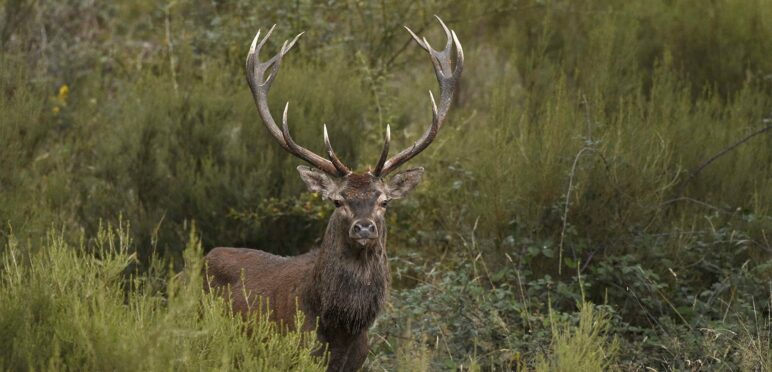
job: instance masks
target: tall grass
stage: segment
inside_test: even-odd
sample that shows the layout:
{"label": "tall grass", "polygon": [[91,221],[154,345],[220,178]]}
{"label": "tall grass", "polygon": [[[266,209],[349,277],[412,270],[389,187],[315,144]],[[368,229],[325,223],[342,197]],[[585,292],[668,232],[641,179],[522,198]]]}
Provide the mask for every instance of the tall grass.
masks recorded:
{"label": "tall grass", "polygon": [[613,369],[619,345],[616,339],[609,340],[607,334],[612,327],[608,317],[589,303],[583,303],[579,311],[579,323],[575,325],[553,323],[553,334],[552,349],[550,354],[540,358],[536,367],[536,371],[607,371]]}
{"label": "tall grass", "polygon": [[0,345],[0,370],[77,370],[108,371],[231,370],[235,368],[254,370],[323,370],[321,362],[309,354],[315,345],[314,335],[297,332],[280,333],[265,317],[256,317],[245,322],[238,316],[231,316],[221,299],[203,293],[201,245],[192,235],[185,251],[186,269],[182,274],[166,276],[167,270],[160,264],[156,275],[142,276],[126,275],[137,258],[127,229],[105,227],[87,244],[72,247],[56,230],[49,233],[44,247],[26,247],[12,236],[3,243],[0,289],[0,328],[3,335]]}
{"label": "tall grass", "polygon": [[[660,2],[610,2],[597,0],[566,3],[525,2],[511,8],[499,3],[472,5],[422,4],[420,10],[443,9],[465,43],[469,62],[458,103],[438,142],[417,161],[430,170],[420,210],[409,209],[410,223],[430,231],[469,228],[478,217],[487,236],[506,237],[513,221],[520,229],[552,237],[563,227],[560,204],[570,203],[569,220],[586,238],[624,246],[630,230],[649,231],[696,223],[689,218],[710,205],[719,209],[767,216],[771,203],[770,135],[761,135],[723,156],[692,177],[691,172],[711,156],[763,125],[771,107],[766,40],[772,37],[771,8],[764,2],[717,1],[706,7]],[[268,197],[290,198],[302,190],[291,165],[297,162],[280,150],[263,130],[243,81],[243,52],[255,28],[279,19],[282,7],[266,4],[264,12],[253,13],[241,2],[209,10],[184,2],[138,17],[151,4],[113,5],[128,15],[112,19],[113,7],[84,9],[84,19],[106,20],[98,33],[79,34],[85,43],[105,48],[98,34],[125,38],[123,47],[109,51],[93,71],[69,61],[80,57],[58,49],[75,43],[67,18],[72,10],[53,5],[38,7],[38,19],[8,4],[5,17],[26,16],[56,24],[46,42],[26,26],[14,30],[5,47],[2,97],[4,188],[3,220],[11,221],[21,235],[43,236],[52,217],[95,233],[100,218],[116,219],[120,212],[132,220],[143,244],[159,224],[170,226],[159,238],[163,248],[186,239],[180,221],[197,219],[205,244],[284,245],[273,249],[289,253],[311,241],[301,237],[281,244],[278,235],[236,217],[257,207]],[[367,7],[353,23],[313,24],[314,16],[328,16],[350,5],[338,4],[285,9],[294,15],[282,23],[273,45],[302,28],[314,26],[284,63],[271,97],[274,113],[290,100],[290,124],[299,142],[321,152],[321,123],[327,123],[341,156],[361,170],[375,161],[384,125],[391,121],[396,148],[409,145],[431,119],[426,88],[435,86],[426,57],[391,33],[394,24],[411,24],[439,36],[426,20],[402,16],[402,5]],[[296,220],[285,218],[278,225],[283,236],[317,235],[322,228],[319,222],[298,230]],[[576,168],[576,188],[565,201],[566,176],[577,153],[587,146],[592,150]],[[382,40],[353,28],[373,17],[389,32]],[[37,46],[41,56],[67,55],[65,59],[39,58],[25,49]],[[175,48],[170,50],[164,40],[167,20]],[[22,196],[31,188],[45,196],[32,201]],[[175,75],[169,71],[169,58],[176,60]],[[713,61],[717,47],[724,57]],[[676,31],[690,26],[690,33]]]}
{"label": "tall grass", "polygon": [[[294,169],[299,162],[278,147],[262,127],[243,77],[243,57],[255,30],[278,24],[265,56],[296,32],[307,31],[283,63],[269,100],[275,115],[290,100],[289,125],[297,142],[322,153],[321,126],[327,124],[337,152],[360,171],[376,161],[385,124],[391,124],[393,149],[410,146],[432,119],[427,93],[437,85],[427,57],[400,28],[407,24],[439,46],[443,37],[430,15],[437,13],[455,29],[465,48],[467,64],[456,103],[436,142],[410,163],[427,167],[421,188],[389,211],[391,257],[394,274],[393,312],[387,311],[374,336],[373,368],[406,365],[453,368],[474,360],[482,366],[536,365],[535,357],[554,344],[548,311],[579,325],[581,300],[601,304],[620,343],[618,368],[691,368],[698,359],[710,367],[733,369],[764,365],[768,323],[770,308],[772,209],[772,130],[768,130],[772,116],[772,2],[759,0],[677,1],[649,0],[349,2],[206,2],[179,1],[160,5],[150,1],[102,3],[7,0],[0,11],[0,217],[0,237],[26,242],[20,251],[48,248],[50,226],[61,227],[58,242],[78,248],[82,236],[97,236],[101,221],[131,220],[138,270],[151,276],[154,257],[165,256],[181,271],[190,221],[196,221],[204,251],[219,245],[254,247],[281,254],[302,253],[319,240],[331,208],[314,195],[305,194]],[[579,273],[585,282],[585,292],[579,290]]]}

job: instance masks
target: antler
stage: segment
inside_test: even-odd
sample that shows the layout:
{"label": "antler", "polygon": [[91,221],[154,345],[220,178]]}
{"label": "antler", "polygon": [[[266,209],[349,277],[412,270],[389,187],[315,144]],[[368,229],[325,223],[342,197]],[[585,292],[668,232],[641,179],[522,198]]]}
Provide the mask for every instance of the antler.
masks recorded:
{"label": "antler", "polygon": [[[429,91],[433,116],[432,123],[417,142],[400,152],[389,160],[385,160],[388,153],[390,137],[388,126],[382,156],[372,174],[376,176],[384,176],[412,158],[429,146],[444,123],[452,101],[463,67],[464,56],[462,47],[454,31],[450,30],[439,17],[435,16],[443,28],[448,39],[444,49],[440,51],[434,50],[425,37],[420,38],[406,26],[405,27],[416,43],[430,54],[432,62],[440,88],[440,105],[438,109],[431,91]],[[453,45],[455,45],[456,53],[455,70],[451,66],[451,53]]]}
{"label": "antler", "polygon": [[[278,127],[269,110],[267,98],[271,85],[277,74],[283,57],[294,45],[303,33],[298,34],[292,41],[285,41],[279,53],[263,63],[258,60],[259,53],[275,28],[275,24],[261,41],[259,30],[252,42],[246,61],[246,70],[247,80],[260,115],[265,126],[284,149],[299,158],[306,161],[317,168],[333,176],[344,176],[352,172],[336,157],[327,137],[326,127],[324,128],[327,150],[331,160],[327,160],[294,142],[290,135],[287,122],[287,116],[288,102],[285,107],[282,119],[282,129]],[[266,79],[264,75],[270,69],[270,73]]]}

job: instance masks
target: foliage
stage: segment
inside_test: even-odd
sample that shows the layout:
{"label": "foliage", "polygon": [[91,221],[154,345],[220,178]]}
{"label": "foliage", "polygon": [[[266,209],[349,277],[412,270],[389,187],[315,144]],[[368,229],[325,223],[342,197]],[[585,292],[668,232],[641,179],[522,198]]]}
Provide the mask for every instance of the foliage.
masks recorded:
{"label": "foliage", "polygon": [[[161,261],[153,265],[158,269],[155,275],[124,275],[137,257],[127,229],[104,227],[90,243],[74,247],[65,242],[59,233],[51,231],[44,247],[24,247],[12,236],[3,244],[0,289],[0,329],[4,335],[1,341],[0,370],[79,370],[146,371],[219,369],[226,370],[236,367],[255,370],[322,370],[321,362],[311,357],[310,352],[315,345],[312,334],[293,332],[280,333],[266,317],[256,317],[245,322],[230,313],[220,298],[203,292],[201,247],[192,234],[185,251],[186,271],[181,275],[165,276]],[[159,283],[166,283],[162,293],[156,290]]]}
{"label": "foliage", "polygon": [[592,304],[584,303],[580,309],[578,325],[572,327],[568,325],[558,325],[558,329],[553,329],[553,337],[552,354],[539,359],[539,363],[536,368],[537,371],[606,371],[611,369],[613,360],[617,351],[618,345],[615,340],[610,342],[606,340],[606,334],[610,328],[610,323],[603,313],[599,313]]}
{"label": "foliage", "polygon": [[[568,355],[586,355],[585,362],[605,366],[583,370],[638,369],[647,367],[666,370],[691,368],[698,364],[703,368],[762,370],[769,364],[769,355],[765,350],[770,341],[769,303],[772,299],[768,278],[769,262],[750,270],[748,262],[739,270],[731,266],[743,252],[732,248],[736,242],[718,232],[697,234],[687,250],[710,246],[712,252],[721,252],[721,258],[706,257],[689,270],[674,266],[665,258],[655,267],[631,255],[596,257],[563,279],[537,269],[542,261],[556,259],[555,243],[525,239],[515,245],[522,250],[505,253],[506,264],[496,271],[486,263],[486,254],[473,244],[462,249],[462,256],[439,262],[422,261],[418,255],[394,258],[392,264],[398,285],[411,287],[392,291],[392,307],[378,323],[371,339],[376,354],[370,361],[371,368],[391,370],[400,364],[399,354],[406,344],[431,356],[432,370],[467,368],[473,363],[505,369],[550,367],[554,370],[577,364],[573,361],[561,362]],[[713,283],[709,288],[703,288],[685,276],[692,276]],[[658,268],[664,265],[667,276],[658,274]],[[608,358],[588,352],[607,352]],[[709,273],[720,273],[717,278],[707,279]],[[735,230],[732,235],[743,236]]]}
{"label": "foliage", "polygon": [[[305,251],[320,238],[331,206],[305,191],[294,169],[298,161],[280,149],[262,127],[243,78],[243,59],[255,30],[278,23],[266,55],[296,32],[307,31],[283,63],[269,101],[274,115],[290,100],[289,123],[296,141],[322,154],[321,123],[327,123],[337,153],[360,171],[377,159],[385,124],[391,123],[393,150],[411,145],[431,119],[426,89],[436,87],[428,59],[400,28],[407,24],[435,44],[443,37],[431,15],[437,13],[456,31],[465,48],[466,68],[455,106],[435,143],[411,163],[428,168],[423,185],[389,212],[391,268],[394,274],[392,302],[375,329],[370,368],[537,368],[539,360],[556,367],[567,349],[577,353],[619,342],[617,355],[610,369],[769,369],[772,286],[772,131],[767,130],[732,148],[742,138],[772,125],[772,2],[757,0],[639,0],[405,1],[249,2],[244,0],[201,2],[181,0],[161,4],[146,0],[122,2],[6,0],[0,3],[0,199],[0,238],[13,242],[20,257],[43,257],[46,250],[84,259],[95,253],[88,237],[99,236],[102,221],[132,221],[133,279],[165,289],[165,272],[152,266],[162,257],[179,272],[193,220],[205,251],[215,246],[249,246],[287,255]],[[42,368],[55,356],[48,332],[3,348],[22,352],[5,363]],[[153,330],[210,327],[192,319],[164,318],[164,307],[150,308]],[[608,321],[608,328],[584,328],[582,303],[597,303],[592,311]],[[84,289],[102,282],[88,275],[80,285],[64,267],[57,275]],[[154,291],[123,285],[129,294],[161,301]],[[100,344],[111,348],[124,338],[111,328]],[[226,343],[243,336],[222,334],[212,342]],[[20,323],[4,311],[2,324]],[[73,308],[86,309],[91,305],[71,299]],[[21,289],[6,286],[9,296],[20,296]],[[108,307],[134,323],[115,303]],[[79,337],[99,335],[93,327]],[[38,344],[39,354],[22,355]]]}

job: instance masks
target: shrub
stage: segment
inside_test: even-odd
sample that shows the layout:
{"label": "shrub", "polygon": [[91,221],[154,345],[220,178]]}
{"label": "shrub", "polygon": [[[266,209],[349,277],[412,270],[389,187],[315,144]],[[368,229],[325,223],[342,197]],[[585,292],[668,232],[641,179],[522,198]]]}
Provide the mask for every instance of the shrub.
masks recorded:
{"label": "shrub", "polygon": [[[0,345],[0,370],[101,370],[132,371],[224,369],[279,370],[324,370],[321,361],[312,358],[310,353],[315,344],[314,335],[298,332],[279,333],[275,326],[264,317],[256,317],[245,322],[238,316],[233,317],[219,298],[204,293],[201,275],[202,261],[200,244],[192,235],[185,251],[187,270],[181,275],[164,276],[161,262],[153,265],[162,269],[153,276],[126,275],[136,258],[128,229],[105,227],[91,240],[93,249],[89,250],[85,244],[75,248],[64,241],[60,233],[51,231],[45,246],[34,248],[32,253],[12,236],[3,245],[0,277],[0,329],[3,335]],[[155,291],[159,282],[167,283],[162,292]]]}
{"label": "shrub", "polygon": [[328,123],[336,149],[347,162],[363,170],[377,158],[386,122],[393,128],[392,148],[407,148],[431,121],[427,89],[436,86],[425,54],[400,29],[405,23],[437,45],[442,35],[430,14],[439,13],[464,42],[467,64],[453,111],[433,146],[411,162],[428,170],[420,189],[389,212],[391,269],[395,270],[393,304],[377,328],[372,366],[415,366],[431,368],[536,366],[536,355],[549,355],[554,337],[550,308],[556,321],[579,325],[578,302],[599,303],[621,345],[615,369],[762,368],[768,364],[768,289],[772,274],[769,263],[772,195],[772,138],[770,134],[772,1],[579,0],[368,2],[197,2],[183,0],[161,5],[147,0],[124,2],[6,0],[0,8],[0,203],[1,238],[27,242],[19,250],[26,255],[49,247],[47,231],[55,227],[62,245],[93,248],[80,237],[97,235],[101,221],[131,220],[137,256],[131,267],[146,275],[148,283],[165,282],[152,265],[159,254],[180,271],[191,222],[196,221],[204,250],[223,245],[254,247],[281,254],[301,253],[317,242],[331,207],[304,190],[293,167],[299,162],[279,148],[261,126],[243,78],[244,55],[255,29],[279,23],[266,53],[295,32],[308,31],[283,64],[269,102],[275,114],[290,100],[289,123],[297,141],[321,153],[321,124]]}

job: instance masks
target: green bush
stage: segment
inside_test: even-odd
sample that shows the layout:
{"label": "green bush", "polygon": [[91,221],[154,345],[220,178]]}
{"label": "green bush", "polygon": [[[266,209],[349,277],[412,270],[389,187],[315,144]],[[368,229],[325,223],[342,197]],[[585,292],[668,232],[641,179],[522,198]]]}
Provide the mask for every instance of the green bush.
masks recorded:
{"label": "green bush", "polygon": [[331,207],[305,191],[294,168],[300,162],[279,148],[263,129],[243,77],[244,55],[256,30],[278,24],[265,55],[297,32],[308,31],[284,61],[269,101],[274,115],[290,100],[289,123],[297,142],[322,153],[321,126],[326,123],[337,151],[346,162],[362,170],[376,161],[385,124],[391,124],[394,149],[410,146],[432,119],[426,89],[437,89],[428,58],[400,28],[407,24],[439,47],[443,36],[431,15],[437,13],[454,29],[465,46],[466,68],[453,111],[434,144],[410,163],[428,168],[422,187],[389,211],[391,268],[395,274],[392,305],[377,326],[371,367],[535,366],[556,339],[549,314],[578,326],[583,301],[600,304],[621,344],[614,368],[688,369],[695,368],[762,369],[769,365],[770,249],[772,207],[772,58],[772,2],[756,0],[681,1],[541,0],[510,1],[267,2],[119,2],[7,0],[0,5],[0,222],[0,239],[26,241],[19,253],[48,249],[47,233],[53,226],[62,245],[94,249],[92,241],[80,242],[81,237],[98,235],[101,221],[131,220],[137,272],[155,276],[152,264],[162,257],[180,271],[191,222],[195,221],[205,251],[215,246],[248,246],[282,254],[302,253],[319,240]]}
{"label": "green bush", "polygon": [[612,328],[608,318],[589,303],[583,303],[580,309],[578,325],[574,326],[568,325],[554,324],[552,353],[540,359],[535,371],[607,371],[613,369],[615,356],[618,351],[618,344],[615,339],[610,341],[606,339],[606,333]]}
{"label": "green bush", "polygon": [[[371,341],[377,357],[370,360],[371,368],[392,370],[398,367],[407,344],[416,352],[416,361],[428,358],[433,369],[455,369],[473,364],[506,369],[517,367],[536,368],[545,363],[556,368],[574,363],[562,364],[560,354],[585,355],[605,339],[616,338],[602,348],[617,357],[605,359],[588,357],[587,363],[597,363],[623,370],[647,367],[658,369],[685,369],[698,362],[706,368],[762,370],[770,362],[765,348],[770,340],[768,261],[756,266],[746,262],[736,269],[737,260],[745,255],[741,245],[747,243],[742,232],[725,230],[691,235],[694,239],[684,251],[695,251],[707,247],[719,257],[693,257],[695,265],[689,269],[677,267],[671,258],[661,257],[657,266],[631,255],[596,257],[562,277],[543,273],[543,263],[557,259],[557,248],[553,242],[524,240],[516,242],[505,255],[506,264],[488,265],[492,254],[483,252],[472,237],[464,239],[471,244],[455,247],[462,256],[433,263],[415,254],[393,258],[394,278],[402,289],[392,290],[391,307],[376,325]],[[659,242],[639,241],[640,248],[663,242]],[[591,309],[583,308],[589,301],[600,304]],[[667,250],[662,246],[648,248],[654,252]],[[571,331],[563,330],[567,324],[577,328]],[[712,283],[705,288],[699,283]]]}
{"label": "green bush", "polygon": [[[203,262],[200,243],[192,237],[185,250],[186,270],[182,275],[165,276],[162,269],[150,276],[125,275],[137,258],[127,228],[114,229],[102,228],[92,241],[94,249],[88,250],[84,244],[75,248],[64,241],[61,234],[53,231],[47,237],[46,246],[34,248],[32,253],[12,236],[3,245],[0,272],[0,328],[3,335],[0,345],[0,370],[76,370],[109,371],[228,370],[235,368],[255,370],[324,370],[321,362],[311,357],[310,352],[315,345],[314,335],[298,332],[279,333],[275,325],[263,317],[255,317],[245,322],[238,316],[232,316],[220,298],[204,293],[201,271]],[[156,290],[160,283],[167,283],[162,292]]]}

